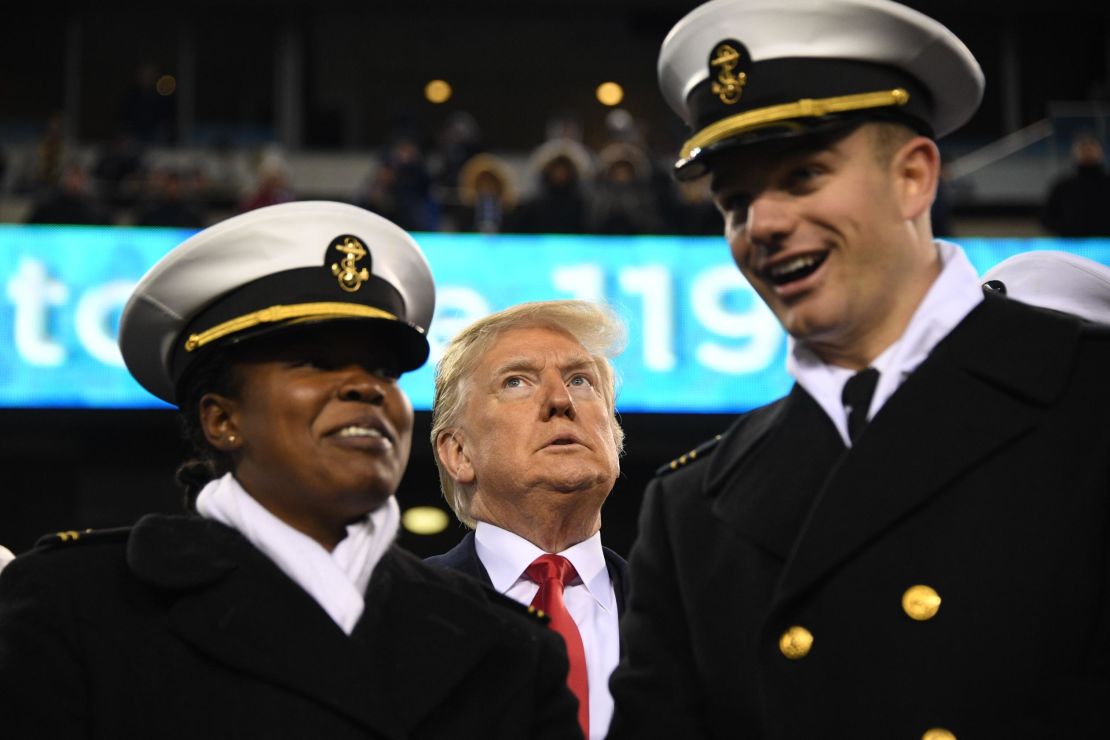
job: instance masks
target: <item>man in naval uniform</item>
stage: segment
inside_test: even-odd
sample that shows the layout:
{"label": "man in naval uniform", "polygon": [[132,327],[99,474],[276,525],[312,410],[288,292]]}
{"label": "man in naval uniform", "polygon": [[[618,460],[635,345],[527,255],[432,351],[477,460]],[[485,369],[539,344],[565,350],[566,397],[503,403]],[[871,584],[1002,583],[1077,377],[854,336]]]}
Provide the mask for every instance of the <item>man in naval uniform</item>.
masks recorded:
{"label": "man in naval uniform", "polygon": [[616,706],[610,737],[923,738],[1110,737],[1110,598],[1108,564],[1110,525],[1110,334],[1103,328],[982,292],[975,271],[958,245],[934,241],[928,219],[941,165],[935,139],[961,126],[976,110],[985,82],[972,54],[947,28],[917,12],[887,0],[713,0],[681,19],[661,46],[659,73],[664,96],[693,129],[675,167],[679,179],[708,175],[736,264],[791,336],[787,366],[797,382],[787,397],[740,417],[715,447],[649,484],[631,557],[632,591],[621,629],[626,652],[610,683]]}

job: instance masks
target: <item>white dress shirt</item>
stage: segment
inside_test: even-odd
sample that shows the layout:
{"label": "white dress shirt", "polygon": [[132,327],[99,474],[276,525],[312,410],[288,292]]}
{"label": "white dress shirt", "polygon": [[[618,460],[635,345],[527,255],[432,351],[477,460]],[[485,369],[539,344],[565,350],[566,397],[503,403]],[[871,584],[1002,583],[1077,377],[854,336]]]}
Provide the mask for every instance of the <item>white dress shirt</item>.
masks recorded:
{"label": "white dress shirt", "polygon": [[[906,379],[926,358],[936,345],[960,323],[984,298],[979,276],[959,245],[937,240],[936,245],[942,264],[942,269],[899,338],[870,363],[880,374],[867,417],[870,421]],[[843,386],[856,370],[827,364],[803,343],[792,340],[787,359],[787,370],[824,410],[832,421],[846,445],[851,446],[847,424],[847,412],[841,400]]]}
{"label": "white dress shirt", "polygon": [[[609,692],[608,681],[619,660],[619,621],[615,590],[608,571],[599,533],[557,554],[571,561],[580,578],[564,589],[564,602],[581,635],[586,658],[589,689],[589,719],[591,740],[599,740],[607,734],[613,711],[613,701]],[[530,542],[513,533],[491,524],[479,522],[475,531],[476,551],[496,590],[523,604],[530,604],[538,591],[538,585],[524,577],[524,571],[538,557],[546,553]]]}

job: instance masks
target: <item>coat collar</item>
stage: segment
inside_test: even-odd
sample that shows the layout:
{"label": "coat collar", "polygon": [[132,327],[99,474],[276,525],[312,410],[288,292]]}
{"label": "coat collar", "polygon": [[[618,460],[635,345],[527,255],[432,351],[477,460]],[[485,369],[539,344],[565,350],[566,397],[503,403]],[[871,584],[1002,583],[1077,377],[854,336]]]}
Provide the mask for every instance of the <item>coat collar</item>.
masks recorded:
{"label": "coat collar", "polygon": [[1063,392],[1074,361],[1081,327],[1078,322],[989,296],[938,347],[877,414],[852,449],[833,470],[803,526],[779,585],[779,601],[785,601],[805,590],[886,529],[943,489],[952,481],[1032,428],[1045,412],[1045,408]]}
{"label": "coat collar", "polygon": [[742,536],[755,542],[780,560],[785,561],[812,502],[813,492],[819,489],[832,467],[847,451],[836,429],[818,404],[800,385],[795,385],[787,398],[743,416],[725,435],[707,463],[705,490],[713,497],[712,511]]}
{"label": "coat collar", "polygon": [[427,562],[442,567],[453,569],[466,574],[478,580],[488,587],[493,588],[492,580],[477,554],[475,534],[473,530],[468,530],[458,544],[446,553],[429,558]]}
{"label": "coat collar", "polygon": [[[628,562],[614,551],[607,547],[603,547],[603,552],[609,574],[613,584],[617,604],[618,616],[623,616],[630,583]],[[620,646],[623,652],[624,646],[623,639]]]}
{"label": "coat collar", "polygon": [[499,626],[479,604],[430,577],[416,559],[395,547],[382,558],[367,588],[365,612],[349,638],[315,602],[236,532],[217,523],[193,517],[151,516],[146,517],[135,526],[128,544],[128,564],[138,578],[170,592],[170,628],[212,660],[303,695],[388,738],[402,738],[463,681],[497,638]]}
{"label": "coat collar", "polygon": [[741,535],[786,562],[776,594],[780,602],[801,593],[900,518],[943,489],[952,480],[1030,429],[1064,389],[1072,368],[1082,327],[1074,320],[989,295],[937,347],[881,409],[849,454],[824,411],[798,384],[786,398],[740,417],[706,463],[705,486],[714,514]]}

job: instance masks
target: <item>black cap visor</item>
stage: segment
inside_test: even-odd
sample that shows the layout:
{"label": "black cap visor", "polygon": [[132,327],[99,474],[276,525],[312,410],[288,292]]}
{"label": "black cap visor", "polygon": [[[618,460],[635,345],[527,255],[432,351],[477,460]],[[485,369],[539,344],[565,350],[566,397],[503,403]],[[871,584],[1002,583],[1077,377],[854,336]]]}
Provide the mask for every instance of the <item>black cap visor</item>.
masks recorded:
{"label": "black cap visor", "polygon": [[687,98],[694,131],[675,166],[676,178],[688,180],[707,174],[713,154],[721,151],[777,139],[790,139],[851,129],[866,121],[889,121],[901,123],[924,135],[933,136],[930,120],[932,101],[924,86],[905,72],[887,66],[851,60],[788,58],[753,63],[746,70],[746,83],[737,101],[727,102],[709,78],[696,86]]}
{"label": "black cap visor", "polygon": [[339,289],[335,277],[316,267],[295,269],[271,274],[251,282],[225,295],[199,312],[178,337],[169,363],[171,377],[176,388],[180,389],[182,379],[201,356],[257,338],[324,323],[342,322],[351,324],[352,332],[364,330],[376,341],[383,341],[396,345],[399,372],[410,371],[423,365],[429,354],[428,342],[422,331],[406,320],[405,302],[390,282],[375,275],[369,275],[357,291],[348,293]]}
{"label": "black cap visor", "polygon": [[385,350],[394,360],[393,368],[399,374],[417,369],[425,364],[429,355],[429,344],[423,332],[409,323],[397,320],[366,318],[333,318],[329,319],[307,319],[261,325],[223,338],[191,353],[188,364],[181,366],[179,375],[175,377],[174,401],[180,406],[194,368],[210,365],[213,356],[230,353],[232,362],[243,357],[242,351],[253,357],[258,351],[265,355],[274,342],[295,342],[321,328],[339,326],[349,333],[352,342],[363,342]]}
{"label": "black cap visor", "polygon": [[694,149],[688,157],[676,161],[674,165],[674,177],[680,181],[690,181],[709,174],[722,153],[732,153],[737,150],[782,141],[784,149],[809,146],[816,147],[831,144],[848,135],[864,123],[873,122],[887,122],[903,124],[922,135],[932,137],[931,131],[925,129],[914,119],[899,115],[893,111],[876,111],[837,115],[805,120],[794,120],[774,123],[725,139],[703,148]]}

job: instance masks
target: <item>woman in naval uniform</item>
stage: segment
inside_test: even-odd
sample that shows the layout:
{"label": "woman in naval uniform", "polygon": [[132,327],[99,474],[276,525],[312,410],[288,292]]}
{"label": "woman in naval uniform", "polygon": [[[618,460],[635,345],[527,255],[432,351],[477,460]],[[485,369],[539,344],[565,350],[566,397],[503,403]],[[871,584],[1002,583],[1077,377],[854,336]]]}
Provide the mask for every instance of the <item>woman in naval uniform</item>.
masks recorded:
{"label": "woman in naval uniform", "polygon": [[394,495],[408,460],[414,412],[396,379],[426,362],[435,291],[428,266],[416,243],[396,225],[361,209],[339,203],[303,202],[268,207],[230,219],[194,235],[156,264],[137,286],[121,317],[120,346],[129,370],[146,389],[180,408],[197,456],[181,468],[192,511],[184,516],[148,515],[128,529],[53,536],[7,566],[0,581],[0,732],[4,737],[175,738],[302,738],[577,737],[576,704],[565,687],[566,657],[555,635],[524,610],[460,575],[430,568],[393,545],[400,514]]}

